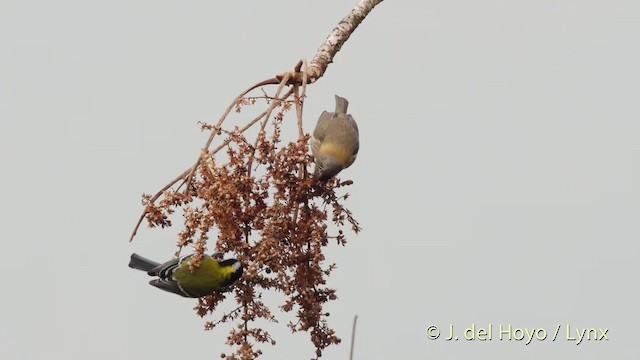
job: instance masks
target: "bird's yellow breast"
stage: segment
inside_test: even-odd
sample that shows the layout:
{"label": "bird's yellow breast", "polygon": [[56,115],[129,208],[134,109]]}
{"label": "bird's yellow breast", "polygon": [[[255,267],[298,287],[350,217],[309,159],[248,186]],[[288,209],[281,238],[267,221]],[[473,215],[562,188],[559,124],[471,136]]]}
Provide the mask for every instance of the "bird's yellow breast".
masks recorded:
{"label": "bird's yellow breast", "polygon": [[319,154],[331,156],[336,159],[337,162],[344,166],[347,162],[352,156],[352,150],[348,149],[341,145],[336,143],[330,142],[323,142],[320,147],[318,152]]}

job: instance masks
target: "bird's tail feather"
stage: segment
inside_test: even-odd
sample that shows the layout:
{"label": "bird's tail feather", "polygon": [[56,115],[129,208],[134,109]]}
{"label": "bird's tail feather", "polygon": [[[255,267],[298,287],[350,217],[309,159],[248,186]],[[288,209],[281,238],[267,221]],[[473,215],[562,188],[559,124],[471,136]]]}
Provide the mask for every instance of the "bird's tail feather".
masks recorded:
{"label": "bird's tail feather", "polygon": [[129,267],[147,272],[159,265],[161,264],[159,263],[154,261],[143,257],[135,253],[133,253],[130,258]]}
{"label": "bird's tail feather", "polygon": [[340,114],[346,114],[349,103],[346,99],[337,95],[335,95],[336,106],[335,113]]}

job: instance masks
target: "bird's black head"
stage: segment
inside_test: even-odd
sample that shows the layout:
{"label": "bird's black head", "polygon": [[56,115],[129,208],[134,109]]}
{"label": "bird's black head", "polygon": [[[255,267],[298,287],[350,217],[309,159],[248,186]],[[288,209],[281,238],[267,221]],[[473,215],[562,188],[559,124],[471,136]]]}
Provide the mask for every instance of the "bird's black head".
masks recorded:
{"label": "bird's black head", "polygon": [[222,286],[227,287],[231,285],[239,279],[240,279],[243,274],[243,267],[240,261],[236,259],[229,259],[219,262],[221,267],[231,267],[231,272],[228,278],[224,280]]}

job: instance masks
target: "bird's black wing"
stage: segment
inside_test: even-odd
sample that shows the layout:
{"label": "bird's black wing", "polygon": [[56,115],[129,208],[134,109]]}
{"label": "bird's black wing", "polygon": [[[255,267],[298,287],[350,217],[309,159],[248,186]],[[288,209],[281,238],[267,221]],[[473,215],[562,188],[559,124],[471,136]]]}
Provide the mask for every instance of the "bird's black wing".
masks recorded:
{"label": "bird's black wing", "polygon": [[184,297],[193,297],[188,294],[180,287],[178,283],[172,280],[168,280],[161,278],[150,280],[149,284],[165,291],[177,294]]}
{"label": "bird's black wing", "polygon": [[188,260],[194,254],[184,256],[171,260],[159,265],[148,271],[148,274],[152,276],[157,276],[161,279],[168,281],[173,281],[173,273],[180,265],[184,260]]}

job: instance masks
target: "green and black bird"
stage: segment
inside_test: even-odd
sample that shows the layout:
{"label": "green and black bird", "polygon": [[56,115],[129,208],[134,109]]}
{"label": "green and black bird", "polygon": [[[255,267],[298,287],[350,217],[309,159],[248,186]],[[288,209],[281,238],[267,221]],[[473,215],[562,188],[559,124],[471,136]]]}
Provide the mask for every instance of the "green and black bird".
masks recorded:
{"label": "green and black bird", "polygon": [[180,257],[166,262],[162,264],[133,253],[129,263],[129,267],[147,272],[151,276],[155,276],[159,278],[151,280],[149,284],[168,292],[174,293],[185,297],[196,298],[227,290],[227,288],[242,276],[243,270],[241,262],[235,259],[230,259],[218,261],[215,256],[204,255],[200,265],[192,273],[188,267],[193,254]]}

